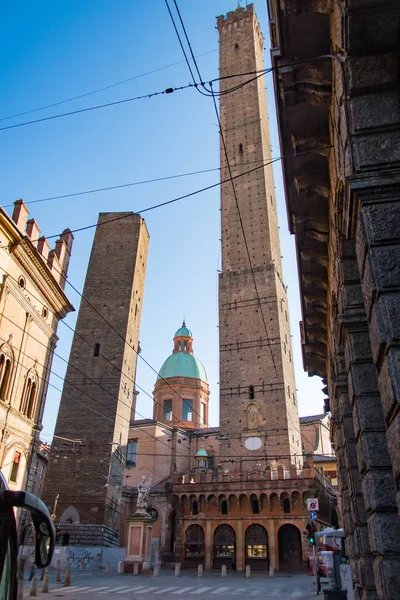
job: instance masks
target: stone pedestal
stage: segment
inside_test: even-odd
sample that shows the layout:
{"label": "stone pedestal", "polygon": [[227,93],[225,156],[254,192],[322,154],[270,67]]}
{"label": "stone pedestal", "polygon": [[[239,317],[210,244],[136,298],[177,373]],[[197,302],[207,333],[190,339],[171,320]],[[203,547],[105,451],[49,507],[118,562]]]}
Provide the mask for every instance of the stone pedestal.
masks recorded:
{"label": "stone pedestal", "polygon": [[150,570],[151,564],[151,556],[152,534],[154,519],[147,513],[145,509],[140,509],[131,517],[127,521],[126,550],[126,557],[124,561],[124,572],[133,572],[133,565],[138,562],[139,568],[139,573]]}

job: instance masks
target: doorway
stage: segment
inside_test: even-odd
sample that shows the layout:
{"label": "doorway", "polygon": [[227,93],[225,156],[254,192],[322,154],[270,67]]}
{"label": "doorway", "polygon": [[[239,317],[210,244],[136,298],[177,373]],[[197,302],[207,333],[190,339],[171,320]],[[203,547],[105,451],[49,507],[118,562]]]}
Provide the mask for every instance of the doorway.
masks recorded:
{"label": "doorway", "polygon": [[295,571],[302,571],[302,555],[301,534],[297,527],[291,524],[286,524],[281,526],[278,532],[279,564],[279,570],[294,572]]}

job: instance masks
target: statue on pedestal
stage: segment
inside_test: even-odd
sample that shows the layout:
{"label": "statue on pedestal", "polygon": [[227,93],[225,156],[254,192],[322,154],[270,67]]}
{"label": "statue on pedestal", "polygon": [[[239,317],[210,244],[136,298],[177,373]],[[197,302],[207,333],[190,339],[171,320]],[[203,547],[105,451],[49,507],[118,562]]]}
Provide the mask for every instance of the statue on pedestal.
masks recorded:
{"label": "statue on pedestal", "polygon": [[148,499],[150,490],[150,480],[147,480],[143,475],[142,479],[137,488],[138,492],[137,509],[143,509],[136,512],[145,512],[149,505]]}

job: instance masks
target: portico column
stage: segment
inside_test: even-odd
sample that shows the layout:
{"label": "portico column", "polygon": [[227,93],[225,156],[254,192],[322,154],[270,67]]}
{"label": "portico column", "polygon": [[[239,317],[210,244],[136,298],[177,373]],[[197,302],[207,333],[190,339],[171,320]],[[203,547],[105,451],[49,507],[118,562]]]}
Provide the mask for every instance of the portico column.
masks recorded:
{"label": "portico column", "polygon": [[275,523],[274,519],[270,519],[268,523],[268,535],[269,557],[269,564],[275,571],[277,567],[276,554],[275,528]]}

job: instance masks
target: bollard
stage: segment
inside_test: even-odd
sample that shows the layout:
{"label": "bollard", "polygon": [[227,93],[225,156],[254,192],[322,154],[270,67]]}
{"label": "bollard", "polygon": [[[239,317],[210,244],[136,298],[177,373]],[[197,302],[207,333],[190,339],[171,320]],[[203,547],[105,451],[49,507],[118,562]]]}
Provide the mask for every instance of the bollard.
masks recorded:
{"label": "bollard", "polygon": [[84,566],[84,562],[82,559],[79,563],[79,571],[82,571],[80,572],[84,571],[85,565]]}
{"label": "bollard", "polygon": [[46,568],[42,583],[41,592],[44,593],[48,593],[49,591],[49,577],[47,569]]}
{"label": "bollard", "polygon": [[66,571],[65,575],[64,586],[69,586],[71,581],[71,573],[69,567]]}
{"label": "bollard", "polygon": [[181,563],[175,563],[175,576],[178,577],[180,576],[180,573]]}
{"label": "bollard", "polygon": [[226,577],[227,575],[227,569],[226,565],[222,565],[221,573],[222,577]]}
{"label": "bollard", "polygon": [[30,592],[29,595],[35,597],[37,596],[37,577],[34,575],[31,580]]}
{"label": "bollard", "polygon": [[106,574],[110,573],[110,564],[107,562],[106,561],[105,568],[105,573],[108,573]]}
{"label": "bollard", "polygon": [[158,564],[155,564],[153,570],[153,575],[154,577],[158,576],[159,572],[159,569]]}
{"label": "bollard", "polygon": [[203,566],[204,565],[200,564],[198,566],[198,577],[203,577]]}
{"label": "bollard", "polygon": [[61,574],[61,562],[59,558],[56,563],[56,580],[57,582],[61,582],[62,581]]}
{"label": "bollard", "polygon": [[42,569],[41,571],[41,575],[40,580],[43,581],[45,573],[46,573],[47,569]]}
{"label": "bollard", "polygon": [[139,573],[139,563],[137,562],[136,561],[133,565],[133,575],[137,576]]}
{"label": "bollard", "polygon": [[246,565],[246,578],[250,578],[251,576],[251,569],[250,565]]}
{"label": "bollard", "polygon": [[21,557],[18,562],[18,585],[17,600],[23,600],[24,590],[24,574],[26,559],[25,557]]}
{"label": "bollard", "polygon": [[271,577],[275,577],[274,570],[273,566],[270,566],[269,569],[269,576]]}
{"label": "bollard", "polygon": [[119,561],[118,564],[118,574],[121,575],[124,573],[124,565],[123,561]]}

